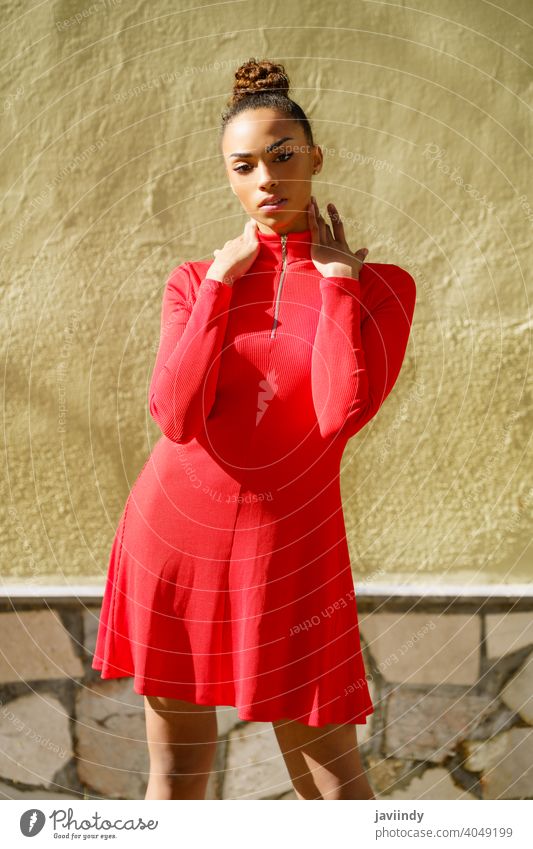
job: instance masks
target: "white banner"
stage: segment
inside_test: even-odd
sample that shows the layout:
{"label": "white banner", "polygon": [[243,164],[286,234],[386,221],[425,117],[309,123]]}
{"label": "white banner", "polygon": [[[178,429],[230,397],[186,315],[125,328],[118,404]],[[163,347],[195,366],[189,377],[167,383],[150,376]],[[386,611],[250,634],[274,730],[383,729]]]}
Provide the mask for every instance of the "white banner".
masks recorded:
{"label": "white banner", "polygon": [[[312,800],[291,800],[99,801],[36,801],[4,800],[2,807],[2,844],[10,849],[20,846],[31,847],[57,846],[67,841],[85,845],[138,846],[181,847],[207,843],[216,849],[282,849],[298,845],[307,849],[325,849],[336,846],[346,849],[365,849],[372,845],[387,847],[469,847],[531,847],[531,800],[473,801],[347,801],[331,810]],[[268,809],[276,805],[275,813]]]}

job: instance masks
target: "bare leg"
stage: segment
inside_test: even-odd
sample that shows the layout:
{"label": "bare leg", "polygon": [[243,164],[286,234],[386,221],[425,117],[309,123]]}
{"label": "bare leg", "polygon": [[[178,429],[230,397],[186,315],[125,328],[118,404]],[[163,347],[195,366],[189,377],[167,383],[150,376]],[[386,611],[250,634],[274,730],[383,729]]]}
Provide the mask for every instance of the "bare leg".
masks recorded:
{"label": "bare leg", "polygon": [[374,799],[375,797],[362,766],[358,749],[356,730],[356,724],[335,725],[331,724],[313,728],[292,720],[281,720],[272,723],[298,799]]}
{"label": "bare leg", "polygon": [[217,745],[217,720],[215,707],[195,704],[183,701],[160,697],[144,696],[147,738],[150,760],[150,774],[145,799],[204,799]]}

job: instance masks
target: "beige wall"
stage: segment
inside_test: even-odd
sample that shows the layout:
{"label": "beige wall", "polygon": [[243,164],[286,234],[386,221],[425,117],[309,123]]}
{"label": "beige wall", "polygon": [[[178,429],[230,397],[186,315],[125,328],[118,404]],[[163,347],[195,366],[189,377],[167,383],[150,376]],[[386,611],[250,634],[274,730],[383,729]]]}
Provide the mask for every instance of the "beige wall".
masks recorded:
{"label": "beige wall", "polygon": [[408,269],[419,283],[413,334],[400,380],[377,418],[348,444],[343,462],[342,487],[356,582],[390,580],[501,582],[530,580],[532,554],[525,549],[531,535],[531,385],[526,386],[531,349],[531,230],[532,222],[531,125],[527,108],[533,86],[528,51],[533,11],[528,0],[505,0],[504,11],[480,1],[443,3],[420,0],[409,7],[353,2],[144,3],[49,2],[30,12],[26,3],[3,3],[2,152],[1,280],[5,394],[2,573],[7,581],[103,581],[116,524],[129,490],[160,433],[147,412],[147,390],[158,339],[162,290],[169,271],[184,260],[205,258],[242,229],[245,217],[227,183],[219,153],[218,124],[238,64],[253,55],[283,60],[292,79],[294,98],[307,110],[326,163],[314,187],[320,204],[333,199],[346,218],[350,246],[371,248],[368,261],[397,263]]}

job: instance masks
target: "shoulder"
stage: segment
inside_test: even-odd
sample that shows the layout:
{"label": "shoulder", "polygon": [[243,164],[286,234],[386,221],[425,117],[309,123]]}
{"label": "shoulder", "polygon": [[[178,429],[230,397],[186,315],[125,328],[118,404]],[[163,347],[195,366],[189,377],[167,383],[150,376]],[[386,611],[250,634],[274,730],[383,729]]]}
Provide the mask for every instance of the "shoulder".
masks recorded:
{"label": "shoulder", "polygon": [[172,269],[167,278],[167,287],[174,291],[178,289],[182,295],[186,295],[188,301],[192,303],[196,298],[199,287],[213,261],[186,261]]}
{"label": "shoulder", "polygon": [[382,286],[410,288],[416,291],[416,285],[413,277],[404,269],[398,265],[382,263],[367,263],[365,262],[360,272],[359,278],[365,283],[377,285],[381,284]]}
{"label": "shoulder", "polygon": [[185,262],[172,268],[167,274],[164,292],[164,300],[167,302],[178,302],[188,304],[190,303],[190,283],[189,262]]}
{"label": "shoulder", "polygon": [[408,314],[412,314],[416,300],[416,284],[414,278],[404,269],[398,265],[382,263],[369,263],[365,262],[359,274],[359,278],[361,282],[361,301],[363,306],[372,309],[379,305],[383,300],[396,300]]}

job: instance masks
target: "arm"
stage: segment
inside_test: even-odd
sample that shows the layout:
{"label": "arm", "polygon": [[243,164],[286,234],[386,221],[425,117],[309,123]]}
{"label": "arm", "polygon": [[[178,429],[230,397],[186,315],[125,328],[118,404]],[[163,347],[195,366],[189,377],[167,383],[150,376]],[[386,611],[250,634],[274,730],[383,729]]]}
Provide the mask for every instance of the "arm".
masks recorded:
{"label": "arm", "polygon": [[[385,280],[379,280],[375,270],[375,284],[350,277],[327,277],[320,280],[322,303],[312,356],[312,395],[321,435],[326,439],[342,433],[347,439],[356,434],[376,413],[392,389],[400,372],[410,332],[416,299],[415,281],[404,269],[388,264]],[[361,272],[364,278],[372,269],[363,267]],[[365,292],[364,305],[361,301],[362,287]]]}
{"label": "arm", "polygon": [[206,277],[200,284],[196,300],[192,304],[189,292],[189,272],[186,263],[173,270],[166,284],[162,305],[160,342],[149,390],[149,411],[165,436],[177,443],[188,443],[200,430],[214,403],[220,360],[220,353],[228,318],[232,287],[223,282]]}

